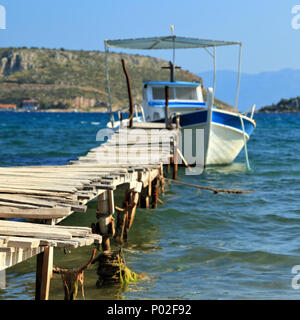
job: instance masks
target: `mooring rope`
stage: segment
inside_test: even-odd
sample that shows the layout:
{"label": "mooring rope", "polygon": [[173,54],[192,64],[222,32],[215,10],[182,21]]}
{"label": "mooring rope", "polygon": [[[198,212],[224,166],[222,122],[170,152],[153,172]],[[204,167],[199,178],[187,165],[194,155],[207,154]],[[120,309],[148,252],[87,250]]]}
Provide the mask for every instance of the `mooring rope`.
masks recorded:
{"label": "mooring rope", "polygon": [[245,151],[246,163],[248,171],[251,171],[251,169],[248,156],[247,145],[245,133],[244,122],[242,117],[240,113],[239,115],[241,124],[243,132],[244,144]]}
{"label": "mooring rope", "polygon": [[237,190],[221,189],[209,187],[201,186],[193,184],[187,183],[169,178],[167,178],[165,177],[164,179],[175,183],[192,187],[199,189],[201,189],[211,191],[215,193],[213,194],[222,193],[241,194],[245,194],[252,193],[255,191],[243,190]]}

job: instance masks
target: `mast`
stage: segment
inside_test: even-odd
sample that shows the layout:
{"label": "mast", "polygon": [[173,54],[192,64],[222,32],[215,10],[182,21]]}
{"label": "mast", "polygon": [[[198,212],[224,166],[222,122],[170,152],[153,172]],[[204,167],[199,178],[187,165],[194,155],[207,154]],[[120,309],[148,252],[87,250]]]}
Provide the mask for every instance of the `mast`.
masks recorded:
{"label": "mast", "polygon": [[172,68],[171,71],[171,82],[175,82],[175,40],[174,29],[174,25],[171,25],[171,32],[173,39],[173,60],[172,65],[170,62],[170,68]]}

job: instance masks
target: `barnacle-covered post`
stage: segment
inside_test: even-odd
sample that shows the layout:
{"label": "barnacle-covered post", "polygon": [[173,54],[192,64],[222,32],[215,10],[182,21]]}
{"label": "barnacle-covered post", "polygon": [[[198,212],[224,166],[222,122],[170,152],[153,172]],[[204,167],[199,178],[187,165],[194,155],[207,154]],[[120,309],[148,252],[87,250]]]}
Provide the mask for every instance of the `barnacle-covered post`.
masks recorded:
{"label": "barnacle-covered post", "polygon": [[112,216],[114,213],[115,208],[114,203],[114,197],[113,190],[108,190],[104,192],[98,197],[98,206],[97,215],[99,230],[99,232],[102,236],[102,247],[103,251],[109,251],[110,249],[110,237],[114,236],[115,231],[114,224],[114,219]]}

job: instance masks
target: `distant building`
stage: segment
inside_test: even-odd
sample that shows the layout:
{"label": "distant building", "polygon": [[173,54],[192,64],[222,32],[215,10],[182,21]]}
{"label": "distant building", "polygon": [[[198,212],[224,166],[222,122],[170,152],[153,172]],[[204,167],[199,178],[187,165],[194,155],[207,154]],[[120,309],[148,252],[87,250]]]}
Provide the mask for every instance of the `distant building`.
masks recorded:
{"label": "distant building", "polygon": [[23,100],[21,106],[21,107],[23,110],[32,111],[37,109],[38,107],[38,102],[35,100]]}
{"label": "distant building", "polygon": [[12,111],[17,109],[17,105],[11,104],[0,104],[0,111]]}

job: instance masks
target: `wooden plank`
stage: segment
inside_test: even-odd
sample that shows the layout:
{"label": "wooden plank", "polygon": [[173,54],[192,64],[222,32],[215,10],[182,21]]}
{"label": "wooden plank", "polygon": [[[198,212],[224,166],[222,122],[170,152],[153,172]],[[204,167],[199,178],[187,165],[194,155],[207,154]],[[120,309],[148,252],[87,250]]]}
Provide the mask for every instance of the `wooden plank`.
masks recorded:
{"label": "wooden plank", "polygon": [[[33,195],[29,197],[32,199],[49,200],[49,201],[57,203],[57,204],[62,203],[70,205],[75,205],[73,206],[80,205],[80,202],[76,200],[61,198],[63,197],[55,197],[43,195],[44,196],[37,195]],[[1,197],[1,193],[0,195]]]}
{"label": "wooden plank", "polygon": [[22,204],[33,205],[43,207],[48,207],[50,208],[55,207],[56,203],[54,202],[49,201],[41,200],[34,198],[17,195],[7,194],[0,194],[0,201],[10,203],[18,203]]}
{"label": "wooden plank", "polygon": [[33,205],[39,207],[50,208],[54,208],[58,206],[60,207],[64,207],[71,208],[72,211],[77,212],[85,213],[87,209],[87,207],[82,205],[77,201],[66,200],[66,199],[53,200],[53,198],[49,200],[46,198],[41,199],[40,197],[33,197],[8,194],[0,194],[0,200],[4,205],[6,202],[6,206],[10,206],[10,203],[16,204],[22,204]]}
{"label": "wooden plank", "polygon": [[1,178],[1,184],[12,184],[10,183],[24,184],[37,185],[42,184],[48,185],[50,184],[70,187],[68,186],[82,187],[84,183],[89,183],[89,181],[82,181],[82,182],[75,179],[68,179],[70,180],[64,179],[60,179],[40,178],[32,178],[20,177],[17,179],[14,177],[9,177],[5,178]]}
{"label": "wooden plank", "polygon": [[8,183],[3,184],[1,180],[0,183],[0,188],[9,188],[22,189],[20,190],[27,189],[42,191],[59,192],[65,192],[72,193],[77,191],[78,189],[73,187],[73,188],[65,186],[52,185],[43,185],[39,184],[33,185],[35,184],[18,183],[16,182],[12,184],[8,184]]}
{"label": "wooden plank", "polygon": [[13,236],[19,236],[39,238],[54,239],[72,239],[72,237],[71,233],[67,232],[57,232],[56,230],[52,231],[48,230],[30,229],[27,229],[23,228],[19,229],[12,227],[4,227],[0,226],[0,235]]}
{"label": "wooden plank", "polygon": [[9,206],[14,208],[25,209],[38,209],[38,206],[29,205],[25,205],[20,203],[13,203],[0,201],[0,206]]}
{"label": "wooden plank", "polygon": [[11,221],[0,220],[0,235],[23,236],[36,238],[55,239],[71,239],[72,235],[71,233],[61,229],[57,226],[53,226],[40,224],[36,224],[27,222]]}
{"label": "wooden plank", "polygon": [[77,240],[84,238],[74,237],[70,240],[63,240],[55,239],[57,240],[33,238],[19,237],[11,237],[0,236],[0,240],[4,240],[9,239],[5,247],[14,247],[16,248],[21,247],[23,248],[36,247],[38,242],[40,246],[46,246],[64,248],[77,248],[84,245],[89,245],[94,243],[97,244],[101,243],[101,235],[94,235],[92,234],[86,237],[87,241]]}
{"label": "wooden plank", "polygon": [[76,197],[74,194],[70,193],[56,192],[32,190],[30,189],[26,189],[8,188],[0,188],[0,193],[13,194],[33,195],[41,195],[41,196],[45,195],[51,197],[62,197],[68,199],[76,199]]}
{"label": "wooden plank", "polygon": [[70,208],[49,208],[27,209],[23,209],[15,208],[4,206],[0,206],[0,217],[3,218],[18,218],[39,219],[53,219],[60,218],[68,216],[71,212]]}
{"label": "wooden plank", "polygon": [[21,242],[25,240],[26,241],[33,241],[31,242],[39,241],[39,246],[51,246],[56,247],[57,245],[57,241],[70,241],[68,240],[60,240],[46,239],[34,238],[18,236],[0,236],[0,244],[4,242],[6,243],[10,240],[19,242],[18,241],[20,240]]}
{"label": "wooden plank", "polygon": [[8,237],[7,241],[6,242],[7,247],[26,248],[35,248],[39,247],[40,243],[40,240],[38,239],[29,238],[19,237]]}
{"label": "wooden plank", "polygon": [[[44,232],[45,234],[54,232],[58,234],[68,235],[72,237],[66,237],[70,239],[74,236],[79,237],[83,237],[88,236],[91,232],[91,228],[85,227],[62,226],[58,225],[53,225],[39,224],[26,222],[12,221],[0,220],[0,227],[1,229],[0,234],[3,234],[2,230],[6,228],[10,230],[16,229],[16,231],[20,230],[24,232],[28,230],[36,233],[40,233]],[[44,238],[48,238],[48,236],[44,236]],[[43,238],[43,236],[40,237]]]}
{"label": "wooden plank", "polygon": [[88,192],[81,191],[80,193],[77,193],[77,196],[79,200],[90,200],[94,199],[97,195],[96,193]]}
{"label": "wooden plank", "polygon": [[99,174],[100,175],[103,173],[112,171],[125,172],[126,172],[126,169],[119,169],[110,167],[108,164],[100,164],[100,163],[94,165],[92,169],[89,165],[89,167],[70,165],[59,167],[36,167],[32,170],[31,167],[8,167],[4,169],[0,167],[0,173],[2,169],[3,171],[4,172],[11,172],[15,173],[20,172],[38,172],[36,173],[44,172],[55,173],[59,173],[63,174],[68,173],[72,174],[83,173]]}
{"label": "wooden plank", "polygon": [[4,246],[0,246],[0,253],[10,253],[15,252],[15,248],[8,247]]}
{"label": "wooden plank", "polygon": [[9,172],[10,171],[2,172],[0,170],[0,176],[1,178],[12,177],[29,178],[28,179],[34,178],[49,179],[58,179],[63,181],[66,180],[88,180],[96,179],[94,175],[87,175],[87,173],[73,172],[52,172],[48,173],[42,172],[32,172],[28,173],[24,172],[17,172],[13,171]]}

